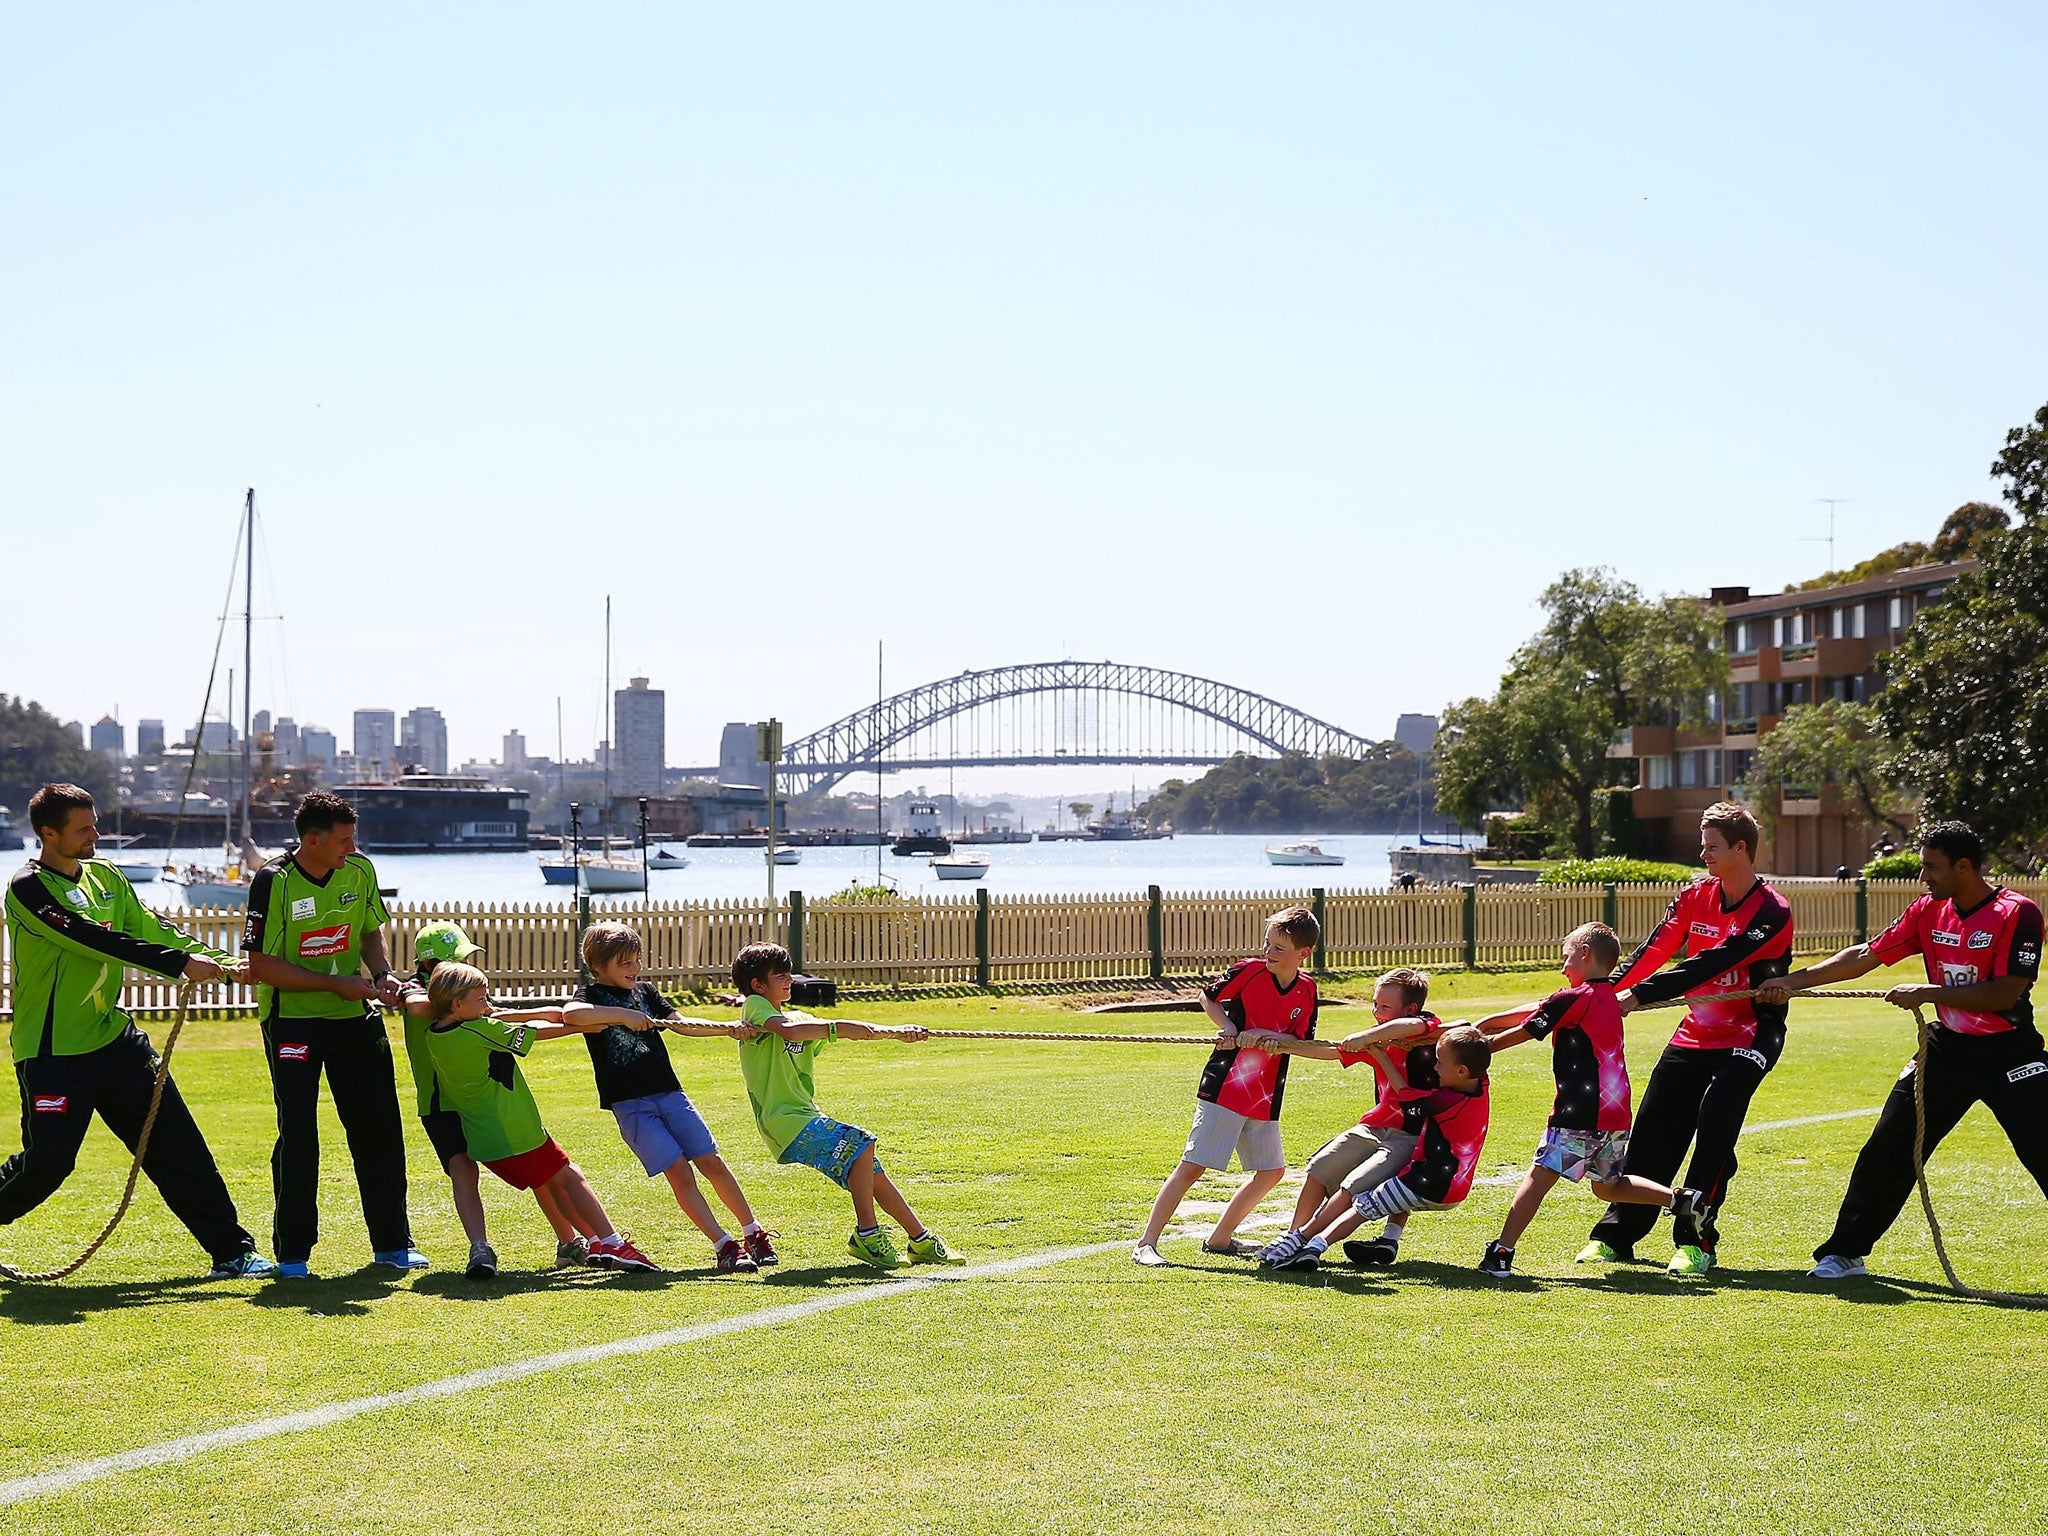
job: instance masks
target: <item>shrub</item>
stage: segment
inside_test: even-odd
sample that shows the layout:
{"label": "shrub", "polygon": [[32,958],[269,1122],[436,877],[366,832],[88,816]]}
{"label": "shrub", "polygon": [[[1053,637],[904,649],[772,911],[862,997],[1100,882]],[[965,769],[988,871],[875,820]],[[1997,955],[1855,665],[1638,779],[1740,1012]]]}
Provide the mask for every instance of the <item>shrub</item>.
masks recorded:
{"label": "shrub", "polygon": [[1862,867],[1861,876],[1868,880],[1919,879],[1921,864],[1918,849],[1905,849],[1874,857]]}
{"label": "shrub", "polygon": [[1547,885],[1573,885],[1615,883],[1688,883],[1699,876],[1701,870],[1687,865],[1626,857],[1600,857],[1602,858],[1565,860],[1543,871],[1538,882]]}

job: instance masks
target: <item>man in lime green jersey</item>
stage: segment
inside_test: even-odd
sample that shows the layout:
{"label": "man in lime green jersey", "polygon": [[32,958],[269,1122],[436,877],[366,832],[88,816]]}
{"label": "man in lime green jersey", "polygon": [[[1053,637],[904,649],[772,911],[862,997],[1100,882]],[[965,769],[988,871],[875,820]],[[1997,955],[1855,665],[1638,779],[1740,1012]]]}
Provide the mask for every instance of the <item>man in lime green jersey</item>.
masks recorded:
{"label": "man in lime green jersey", "polygon": [[243,947],[256,988],[264,1046],[277,1110],[278,1134],[271,1162],[275,1197],[274,1240],[280,1276],[304,1279],[318,1235],[318,1099],[323,1071],[346,1135],[375,1264],[402,1271],[427,1267],[427,1260],[412,1245],[407,1209],[405,1156],[392,1052],[380,1006],[398,1006],[402,991],[390,968],[382,929],[388,919],[372,864],[355,849],[356,811],[339,796],[318,792],[304,796],[295,813],[298,847],[266,864],[252,879]]}
{"label": "man in lime green jersey", "polygon": [[[126,878],[112,864],[95,858],[97,831],[93,797],[75,784],[45,784],[29,801],[29,815],[40,849],[9,881],[4,908],[11,946],[14,1008],[11,1047],[21,1094],[22,1150],[0,1166],[0,1225],[16,1220],[48,1198],[68,1178],[95,1111],[132,1151],[147,1115],[159,1061],[150,1041],[120,1006],[124,970],[128,965],[201,983],[223,979],[231,958],[180,932],[141,906]],[[215,1162],[172,1077],[167,1079],[142,1167],[170,1209],[210,1254],[213,1278],[259,1277],[272,1272],[241,1223]]]}

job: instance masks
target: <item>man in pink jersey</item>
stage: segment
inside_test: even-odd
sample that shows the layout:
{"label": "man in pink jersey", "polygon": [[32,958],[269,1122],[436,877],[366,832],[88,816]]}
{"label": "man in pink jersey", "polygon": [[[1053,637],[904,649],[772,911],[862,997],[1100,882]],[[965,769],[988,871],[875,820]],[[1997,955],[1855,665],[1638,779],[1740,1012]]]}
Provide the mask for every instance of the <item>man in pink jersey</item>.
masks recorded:
{"label": "man in pink jersey", "polygon": [[[1926,1055],[1924,1154],[1929,1155],[1979,1100],[1992,1111],[2028,1171],[2048,1195],[2048,1057],[2034,1022],[2029,991],[2039,972],[2044,917],[2034,901],[1983,879],[1984,845],[1969,826],[1949,820],[1928,826],[1921,834],[1922,880],[1929,894],[1915,900],[1886,931],[1815,966],[1763,984],[1761,1002],[1781,1003],[1797,990],[1855,978],[1916,953],[1923,959],[1928,982],[1893,986],[1885,1000],[1902,1008],[1933,1007],[1935,1014]],[[1895,1084],[1855,1165],[1832,1233],[1815,1251],[1814,1279],[1844,1279],[1868,1274],[1864,1259],[1899,1214],[1914,1185],[1912,1154],[1916,1119],[1913,1069],[1909,1066]]]}
{"label": "man in pink jersey", "polygon": [[[1754,871],[1761,830],[1750,810],[1724,801],[1709,808],[1701,817],[1700,855],[1708,874],[1675,896],[1662,920],[1620,970],[1616,1000],[1625,1016],[1642,1004],[1687,997],[1688,1009],[1648,1080],[1631,1133],[1625,1169],[1659,1184],[1672,1184],[1690,1144],[1694,1151],[1683,1185],[1701,1191],[1707,1208],[1694,1243],[1677,1242],[1666,1269],[1677,1275],[1704,1275],[1717,1260],[1717,1216],[1737,1167],[1736,1146],[1753,1094],[1779,1059],[1785,1040],[1786,1008],[1739,999],[1712,1000],[1716,994],[1748,991],[1788,970],[1794,928],[1790,904]],[[1660,1213],[1653,1206],[1617,1204],[1598,1220],[1576,1262],[1616,1262],[1632,1258],[1634,1245],[1651,1231]],[[1665,969],[1658,969],[1679,953],[1686,957]]]}

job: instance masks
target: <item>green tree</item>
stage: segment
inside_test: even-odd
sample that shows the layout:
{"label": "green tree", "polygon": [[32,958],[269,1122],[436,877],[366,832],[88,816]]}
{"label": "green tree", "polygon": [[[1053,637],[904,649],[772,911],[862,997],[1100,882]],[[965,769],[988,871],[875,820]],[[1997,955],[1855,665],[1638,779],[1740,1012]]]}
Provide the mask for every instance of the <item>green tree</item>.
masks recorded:
{"label": "green tree", "polygon": [[[2037,871],[2048,848],[2048,522],[2020,503],[2024,521],[1989,547],[1981,570],[1965,574],[1909,629],[1887,661],[1888,683],[1877,699],[1877,714],[1894,747],[1894,771],[1901,782],[1923,798],[1925,816],[1968,821],[2007,866]],[[2014,475],[2015,499],[2041,494]]]}
{"label": "green tree", "polygon": [[2005,532],[2010,524],[2010,517],[2004,509],[1988,503],[1968,502],[1949,513],[1929,550],[1930,559],[1939,562],[1954,562],[1976,555],[1980,557],[1987,551],[1989,542]]}
{"label": "green tree", "polygon": [[25,825],[26,800],[47,781],[74,782],[91,791],[103,809],[111,812],[116,782],[107,758],[82,746],[62,722],[34,702],[0,693],[0,802],[24,817],[23,836],[31,836]]}
{"label": "green tree", "polygon": [[1892,777],[1890,745],[1871,706],[1832,699],[1819,704],[1792,706],[1776,727],[1761,738],[1746,781],[1768,835],[1775,837],[1781,798],[1787,792],[1818,793],[1831,783],[1852,793],[1868,818],[1906,835],[1910,798]]}
{"label": "green tree", "polygon": [[2003,449],[1991,465],[1991,473],[2004,483],[2006,500],[2016,509],[2024,521],[2035,521],[2048,509],[2048,405],[2043,405],[2035,414],[2030,425],[2008,431]]}
{"label": "green tree", "polygon": [[1705,718],[1707,697],[1726,688],[1726,667],[1716,622],[1702,603],[1685,597],[1650,600],[1603,569],[1565,572],[1542,596],[1545,624],[1515,655],[1493,699],[1470,699],[1447,710],[1437,745],[1439,809],[1462,824],[1477,825],[1489,810],[1520,803],[1544,822],[1564,825],[1571,848],[1582,858],[1597,852],[1594,796],[1615,780],[1619,765],[1606,752],[1616,730],[1640,723],[1693,723]]}
{"label": "green tree", "polygon": [[1085,826],[1088,817],[1095,808],[1092,802],[1077,801],[1068,803],[1067,810],[1074,818],[1077,826]]}

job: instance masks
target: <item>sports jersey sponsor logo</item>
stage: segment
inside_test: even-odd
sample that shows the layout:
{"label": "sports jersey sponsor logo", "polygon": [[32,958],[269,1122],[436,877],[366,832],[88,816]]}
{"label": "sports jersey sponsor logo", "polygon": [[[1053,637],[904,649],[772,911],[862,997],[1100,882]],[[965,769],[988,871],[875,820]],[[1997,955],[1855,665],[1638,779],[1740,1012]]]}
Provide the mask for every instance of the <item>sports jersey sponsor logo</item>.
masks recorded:
{"label": "sports jersey sponsor logo", "polygon": [[2039,943],[2030,942],[2016,946],[2014,954],[2015,963],[2022,967],[2031,968],[2038,965],[2040,954]]}
{"label": "sports jersey sponsor logo", "polygon": [[1708,938],[1720,938],[1720,930],[1715,926],[1710,924],[1695,922],[1690,927],[1690,931],[1693,935]]}
{"label": "sports jersey sponsor logo", "polygon": [[281,1061],[309,1061],[310,1048],[309,1044],[285,1042],[277,1045],[277,1058]]}
{"label": "sports jersey sponsor logo", "polygon": [[2007,1073],[2008,1082],[2017,1082],[2048,1073],[2048,1061],[2036,1061],[2024,1064]]}
{"label": "sports jersey sponsor logo", "polygon": [[32,1109],[35,1114],[62,1114],[68,1111],[68,1095],[39,1095],[32,1096]]}
{"label": "sports jersey sponsor logo", "polygon": [[1732,1052],[1733,1056],[1738,1057],[1750,1062],[1762,1070],[1769,1071],[1769,1060],[1759,1051],[1748,1048],[1735,1048]]}
{"label": "sports jersey sponsor logo", "polygon": [[1978,979],[1978,970],[1973,964],[1944,962],[1942,965],[1943,985],[1947,987],[1964,987],[1974,985]]}
{"label": "sports jersey sponsor logo", "polygon": [[1994,934],[1988,930],[1978,930],[1970,933],[1967,942],[1967,948],[1972,949],[1985,949],[1991,947],[1994,941]]}
{"label": "sports jersey sponsor logo", "polygon": [[291,918],[296,921],[314,918],[317,908],[317,899],[312,897],[294,899],[291,906]]}
{"label": "sports jersey sponsor logo", "polygon": [[76,907],[83,909],[87,907],[89,899],[85,890],[81,887],[74,886],[65,890],[64,895],[66,900]]}
{"label": "sports jersey sponsor logo", "polygon": [[1747,931],[1746,938],[1755,941],[1761,941],[1766,937],[1767,931],[1761,924]]}
{"label": "sports jersey sponsor logo", "polygon": [[301,958],[325,958],[345,953],[349,946],[350,925],[345,922],[331,926],[306,930],[298,939],[298,953]]}
{"label": "sports jersey sponsor logo", "polygon": [[1298,1021],[1301,1016],[1302,1010],[1299,1008],[1295,1008],[1290,1012],[1289,1017],[1290,1022]]}
{"label": "sports jersey sponsor logo", "polygon": [[1959,931],[1946,931],[1938,929],[1930,930],[1930,941],[1936,944],[1952,946],[1960,946],[1963,942],[1963,934]]}
{"label": "sports jersey sponsor logo", "polygon": [[353,891],[343,892],[340,898],[340,906],[344,908],[352,904],[357,900],[360,893]]}

